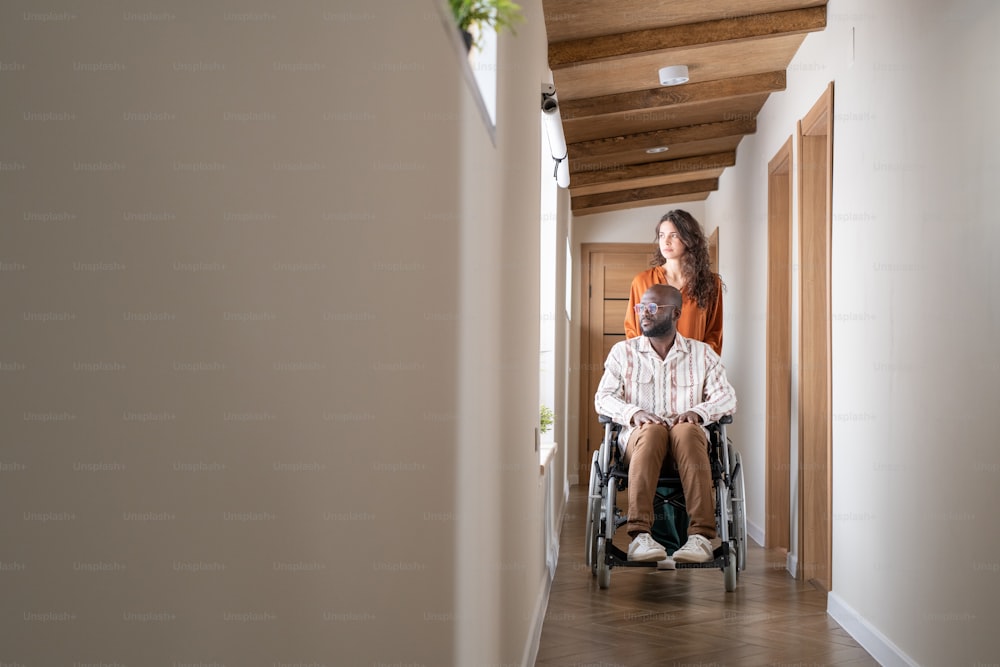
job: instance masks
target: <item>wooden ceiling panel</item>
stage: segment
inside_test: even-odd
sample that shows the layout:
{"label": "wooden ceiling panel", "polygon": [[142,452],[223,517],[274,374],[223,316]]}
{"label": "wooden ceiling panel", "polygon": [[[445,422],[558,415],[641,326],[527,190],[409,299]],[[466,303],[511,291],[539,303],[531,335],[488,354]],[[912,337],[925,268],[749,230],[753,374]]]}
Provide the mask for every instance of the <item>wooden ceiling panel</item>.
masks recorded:
{"label": "wooden ceiling panel", "polygon": [[624,0],[612,2],[604,0],[582,2],[578,0],[543,0],[544,15],[549,42],[554,43],[575,39],[630,32],[744,16],[792,10],[826,5],[826,0]]}
{"label": "wooden ceiling panel", "polygon": [[786,78],[784,70],[727,79],[648,89],[560,102],[560,112],[563,120],[570,121],[614,114],[633,114],[653,109],[678,109],[691,105],[722,102],[736,98],[770,93],[784,90]]}
{"label": "wooden ceiling panel", "polygon": [[[583,172],[577,175],[576,185],[572,187],[572,196],[616,191],[622,189],[622,182],[627,181],[629,187],[640,188],[652,186],[686,182],[692,180],[719,179],[725,167],[659,175],[640,176],[635,174],[649,170],[650,165],[637,165],[616,171],[604,172]],[[596,179],[603,178],[608,180],[598,181],[588,184],[588,177]]]}
{"label": "wooden ceiling panel", "polygon": [[579,205],[575,198],[572,203],[573,216],[580,216],[584,215],[653,206],[670,205],[674,204],[706,200],[713,190],[705,190],[705,191],[688,194],[650,198],[637,200],[601,203],[594,202],[586,206]]}
{"label": "wooden ceiling panel", "polygon": [[676,109],[660,108],[568,121],[563,119],[564,134],[567,142],[572,143],[627,136],[660,130],[675,129],[718,122],[755,119],[767,98],[765,94],[699,104]]}
{"label": "wooden ceiling panel", "polygon": [[756,131],[756,119],[745,118],[655,131],[624,136],[619,136],[577,143],[569,145],[569,155],[571,160],[582,160],[595,157],[612,155],[637,150],[644,150],[656,146],[671,146],[679,144],[733,136],[742,136]]}
{"label": "wooden ceiling panel", "polygon": [[649,53],[625,59],[583,63],[571,68],[553,70],[554,79],[562,104],[571,100],[654,88],[659,88],[658,72],[661,67],[678,64],[688,65],[691,82],[705,82],[785,70],[806,35],[799,34],[766,38],[749,42],[727,43],[709,46],[681,49],[664,53]]}
{"label": "wooden ceiling panel", "polygon": [[[785,89],[787,67],[808,33],[825,29],[827,0],[546,0],[542,1],[549,43],[549,57],[569,156],[571,205],[575,215],[703,199],[716,189],[723,169],[735,164],[737,146],[743,137],[756,131],[756,118],[771,93]],[[687,64],[691,80],[681,86],[661,87],[658,81],[658,68],[671,64]],[[651,155],[646,149],[667,145],[669,151]]]}
{"label": "wooden ceiling panel", "polygon": [[668,151],[655,154],[650,154],[643,150],[613,154],[576,160],[570,159],[570,168],[573,173],[606,169],[619,169],[624,166],[644,164],[653,164],[687,158],[698,157],[721,153],[735,152],[737,147],[743,136],[737,135],[696,142],[683,143],[671,146]]}

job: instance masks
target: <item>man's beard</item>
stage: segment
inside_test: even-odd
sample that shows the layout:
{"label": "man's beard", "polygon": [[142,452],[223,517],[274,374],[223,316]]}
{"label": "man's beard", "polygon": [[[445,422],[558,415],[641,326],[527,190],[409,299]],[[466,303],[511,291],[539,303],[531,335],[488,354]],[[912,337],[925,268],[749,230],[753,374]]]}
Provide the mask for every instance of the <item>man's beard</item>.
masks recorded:
{"label": "man's beard", "polygon": [[669,318],[647,330],[642,331],[643,335],[647,337],[660,337],[668,335],[674,331],[673,322]]}

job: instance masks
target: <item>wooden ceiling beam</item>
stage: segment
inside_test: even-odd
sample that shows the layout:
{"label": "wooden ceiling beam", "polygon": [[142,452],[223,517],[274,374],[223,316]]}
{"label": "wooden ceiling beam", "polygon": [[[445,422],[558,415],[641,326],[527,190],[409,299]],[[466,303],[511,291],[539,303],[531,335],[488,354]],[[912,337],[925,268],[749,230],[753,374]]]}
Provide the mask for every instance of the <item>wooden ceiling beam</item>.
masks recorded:
{"label": "wooden ceiling beam", "polygon": [[573,210],[589,208],[638,203],[646,200],[685,195],[690,195],[703,192],[718,190],[718,178],[691,181],[682,183],[628,189],[598,194],[575,196],[571,198]]}
{"label": "wooden ceiling beam", "polygon": [[604,115],[630,112],[651,113],[658,109],[673,108],[743,96],[767,94],[784,90],[786,85],[786,74],[783,70],[677,86],[649,89],[566,101],[560,103],[560,114],[563,122]]}
{"label": "wooden ceiling beam", "polygon": [[726,152],[673,160],[668,160],[635,165],[623,166],[611,169],[592,170],[588,171],[576,169],[572,171],[571,188],[580,187],[603,183],[625,182],[633,179],[675,175],[734,166],[736,162],[736,151]]}
{"label": "wooden ceiling beam", "polygon": [[549,45],[549,67],[554,70],[589,61],[614,59],[646,53],[667,51],[674,49],[782,35],[799,34],[824,30],[827,23],[826,5],[818,7],[751,15],[609,35],[553,43]]}
{"label": "wooden ceiling beam", "polygon": [[624,190],[626,187],[639,188],[699,180],[720,178],[724,172],[723,168],[691,172],[686,172],[677,175],[659,176],[635,179],[627,182],[617,182],[597,183],[592,185],[572,186],[572,196],[579,196]]}
{"label": "wooden ceiling beam", "polygon": [[696,201],[701,201],[707,199],[711,192],[706,190],[705,192],[660,198],[659,199],[630,202],[585,208],[574,208],[573,213],[574,217],[578,217],[595,214],[608,212],[650,207],[655,206],[667,206],[678,203],[686,203]]}
{"label": "wooden ceiling beam", "polygon": [[573,143],[568,145],[570,161],[597,157],[636,150],[644,150],[652,146],[675,146],[679,144],[756,133],[756,117],[747,119],[740,119],[675,128]]}

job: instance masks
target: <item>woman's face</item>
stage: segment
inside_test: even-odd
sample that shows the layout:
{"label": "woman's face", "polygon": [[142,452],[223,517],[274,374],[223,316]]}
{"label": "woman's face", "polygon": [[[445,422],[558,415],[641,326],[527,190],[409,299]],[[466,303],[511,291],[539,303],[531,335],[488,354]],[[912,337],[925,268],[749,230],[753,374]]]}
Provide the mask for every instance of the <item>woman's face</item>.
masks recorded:
{"label": "woman's face", "polygon": [[685,244],[681,240],[673,223],[669,220],[664,220],[659,226],[657,237],[657,241],[661,255],[667,260],[678,259],[685,253],[686,249]]}

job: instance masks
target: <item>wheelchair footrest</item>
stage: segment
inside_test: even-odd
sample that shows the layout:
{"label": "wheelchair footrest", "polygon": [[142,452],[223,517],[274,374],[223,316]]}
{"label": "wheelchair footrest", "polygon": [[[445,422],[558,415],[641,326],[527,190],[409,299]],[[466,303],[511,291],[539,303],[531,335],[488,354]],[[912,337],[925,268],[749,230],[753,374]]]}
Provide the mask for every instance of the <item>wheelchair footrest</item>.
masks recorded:
{"label": "wheelchair footrest", "polygon": [[[609,542],[606,546],[606,558],[609,565],[613,566],[636,567],[657,567],[657,561],[629,561],[626,552]],[[725,558],[728,553],[728,545],[723,545],[714,550],[714,560],[702,563],[675,563],[675,569],[719,569],[725,566]]]}
{"label": "wheelchair footrest", "polygon": [[627,552],[622,550],[612,543],[607,543],[606,548],[607,560],[610,566],[639,567],[657,567],[657,561],[629,561],[627,557]]}
{"label": "wheelchair footrest", "polygon": [[675,569],[718,569],[722,566],[719,560],[714,560],[703,563],[675,563]]}

